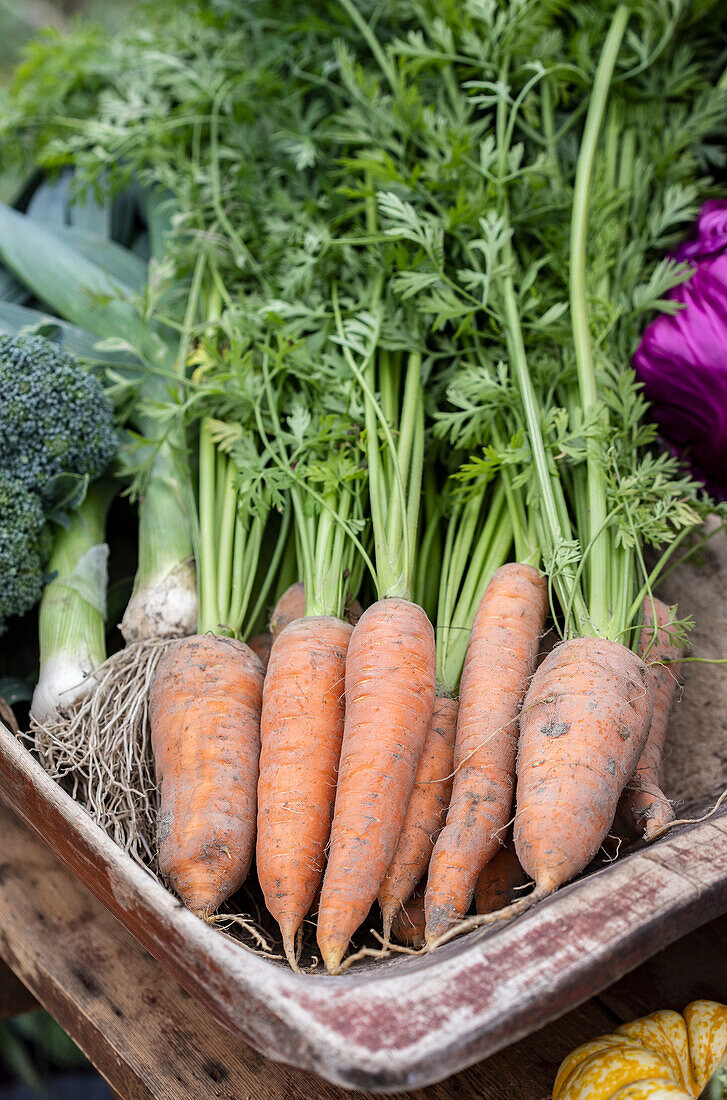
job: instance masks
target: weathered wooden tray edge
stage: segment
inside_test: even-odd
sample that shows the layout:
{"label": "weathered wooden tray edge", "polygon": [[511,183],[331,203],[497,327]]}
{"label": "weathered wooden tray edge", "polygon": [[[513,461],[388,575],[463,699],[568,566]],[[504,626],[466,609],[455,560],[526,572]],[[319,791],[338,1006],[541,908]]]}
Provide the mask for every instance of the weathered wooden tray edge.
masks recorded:
{"label": "weathered wooden tray edge", "polygon": [[582,879],[496,934],[465,936],[428,957],[381,964],[377,972],[349,973],[338,978],[298,976],[257,956],[206,927],[125,855],[47,775],[17,739],[0,724],[0,796],[159,962],[222,1023],[268,1057],[311,1070],[344,1087],[389,1091],[424,1086],[458,1071],[529,1034],[594,995],[669,943],[727,910],[727,810],[700,824],[686,827],[594,875]]}

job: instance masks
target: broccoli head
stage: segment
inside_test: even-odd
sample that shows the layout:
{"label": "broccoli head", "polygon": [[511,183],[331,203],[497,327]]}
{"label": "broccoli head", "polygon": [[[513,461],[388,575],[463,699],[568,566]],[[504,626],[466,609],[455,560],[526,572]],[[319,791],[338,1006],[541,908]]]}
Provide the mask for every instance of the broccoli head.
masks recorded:
{"label": "broccoli head", "polygon": [[64,474],[87,476],[93,481],[105,470],[118,447],[111,402],[97,379],[82,368],[73,356],[51,341],[39,335],[15,336],[0,335],[0,392],[2,399],[0,418],[0,465],[5,473],[21,482],[25,488],[39,494],[46,505],[52,497],[55,479]]}
{"label": "broccoli head", "polygon": [[0,575],[2,582],[0,589],[0,634],[5,630],[7,617],[24,614],[40,600],[44,581],[44,572],[52,547],[52,536],[39,496],[28,490],[20,480],[0,471]]}

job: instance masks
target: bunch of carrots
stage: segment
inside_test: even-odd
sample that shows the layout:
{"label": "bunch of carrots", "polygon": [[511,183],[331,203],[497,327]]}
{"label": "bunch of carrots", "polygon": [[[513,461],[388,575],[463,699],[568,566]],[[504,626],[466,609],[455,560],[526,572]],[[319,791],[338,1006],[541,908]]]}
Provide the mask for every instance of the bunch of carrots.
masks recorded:
{"label": "bunch of carrots", "polygon": [[[708,36],[677,3],[652,24],[624,4],[568,15],[558,5],[397,3],[379,24],[350,0],[339,0],[336,21],[268,16],[264,43],[245,22],[261,15],[230,14],[249,51],[244,100],[223,106],[234,74],[208,92],[200,75],[183,172],[178,164],[187,122],[180,117],[172,149],[145,139],[144,120],[79,131],[67,144],[48,119],[40,145],[103,188],[108,164],[122,151],[150,195],[166,188],[166,258],[177,279],[142,306],[168,344],[163,387],[143,347],[134,349],[157,383],[145,386],[141,420],[175,448],[175,500],[184,500],[196,567],[197,633],[176,626],[172,641],[150,633],[115,677],[95,669],[89,699],[106,683],[129,704],[113,720],[134,739],[148,718],[158,796],[156,857],[164,879],[194,913],[209,921],[255,871],[290,965],[298,969],[304,924],[315,921],[319,951],[330,974],[344,968],[352,938],[378,903],[384,941],[432,948],[462,931],[514,917],[586,869],[609,835],[654,838],[675,816],[663,791],[663,747],[685,639],[684,623],[653,594],[659,578],[714,505],[672,456],[662,453],[628,363],[647,319],[688,271],[662,258],[711,185],[700,157],[719,121],[703,107],[682,142],[693,179],[653,151],[663,138],[662,81],[673,70],[687,29],[700,50]],[[163,548],[166,531],[146,511],[146,553]],[[54,739],[87,727],[60,709]],[[276,25],[282,42],[296,42],[307,64],[270,45]],[[153,486],[157,446],[138,494]]]}

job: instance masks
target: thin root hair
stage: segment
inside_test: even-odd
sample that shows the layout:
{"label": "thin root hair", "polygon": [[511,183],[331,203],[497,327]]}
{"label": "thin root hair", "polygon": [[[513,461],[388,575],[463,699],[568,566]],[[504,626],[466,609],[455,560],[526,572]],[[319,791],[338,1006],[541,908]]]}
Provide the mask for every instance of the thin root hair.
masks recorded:
{"label": "thin root hair", "polygon": [[105,832],[140,865],[158,877],[155,836],[158,807],[158,796],[152,755],[148,700],[157,665],[169,643],[165,638],[131,644],[106,660],[94,673],[95,686],[92,693],[42,723],[32,719],[28,737],[45,770],[65,787]]}

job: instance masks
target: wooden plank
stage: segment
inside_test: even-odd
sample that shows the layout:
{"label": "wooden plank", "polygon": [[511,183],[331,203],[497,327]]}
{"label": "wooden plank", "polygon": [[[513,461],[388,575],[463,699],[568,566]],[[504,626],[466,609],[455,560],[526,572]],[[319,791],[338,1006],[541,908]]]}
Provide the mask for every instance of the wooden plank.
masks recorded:
{"label": "wooden plank", "polygon": [[33,996],[25,986],[7,966],[0,959],[0,1019],[6,1019],[38,1008],[38,1004]]}
{"label": "wooden plank", "polygon": [[[156,963],[104,908],[7,809],[0,807],[4,857],[0,882],[0,953],[98,1068],[114,1090],[126,1100],[198,1100],[199,1096],[230,1100],[374,1100],[369,1092],[348,1092],[299,1071],[267,1061],[240,1040],[229,1035]],[[466,1072],[430,1088],[403,1093],[403,1100],[462,1100],[516,1096],[521,1100],[539,1100],[548,1092],[560,1060],[575,1045],[614,1025],[609,1010],[592,1002],[513,1047]]]}
{"label": "wooden plank", "polygon": [[47,776],[16,739],[0,727],[0,794],[33,830],[189,992],[240,1037],[270,1057],[313,1070],[337,1084],[379,1092],[429,1084],[493,1054],[566,1013],[699,924],[727,912],[727,831],[723,815],[669,835],[664,839],[566,887],[509,926],[492,934],[463,937],[429,955],[377,963],[374,969],[351,970],[341,977],[299,975],[248,952],[203,924],[123,854]]}

